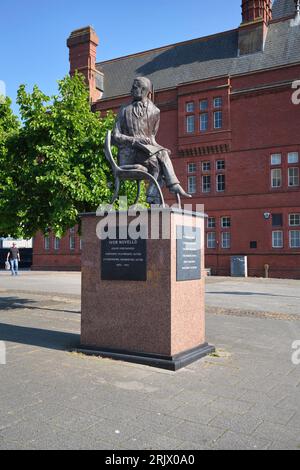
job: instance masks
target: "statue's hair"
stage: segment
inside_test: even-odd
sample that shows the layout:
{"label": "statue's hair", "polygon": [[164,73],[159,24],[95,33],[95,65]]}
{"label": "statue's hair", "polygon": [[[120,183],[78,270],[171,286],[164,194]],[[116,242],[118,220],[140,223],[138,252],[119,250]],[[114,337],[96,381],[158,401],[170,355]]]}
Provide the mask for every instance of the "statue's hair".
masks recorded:
{"label": "statue's hair", "polygon": [[150,91],[152,91],[152,84],[150,80],[148,78],[144,77],[136,77],[134,81],[138,81],[142,83],[143,83],[144,86]]}

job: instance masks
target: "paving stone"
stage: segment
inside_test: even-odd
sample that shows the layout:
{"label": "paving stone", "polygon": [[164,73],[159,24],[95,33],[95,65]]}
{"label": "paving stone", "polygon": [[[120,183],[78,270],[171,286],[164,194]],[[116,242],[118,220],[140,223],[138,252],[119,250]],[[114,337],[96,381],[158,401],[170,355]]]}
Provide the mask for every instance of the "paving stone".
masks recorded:
{"label": "paving stone", "polygon": [[252,416],[251,412],[241,415],[232,414],[228,410],[228,412],[220,414],[209,422],[210,425],[230,430],[236,433],[240,433],[244,435],[249,435],[253,434],[258,427],[263,422],[262,419]]}
{"label": "paving stone", "polygon": [[241,433],[235,433],[228,431],[222,435],[216,442],[212,443],[211,447],[214,449],[223,450],[268,450],[271,444],[267,439],[242,435]]}
{"label": "paving stone", "polygon": [[205,447],[209,445],[218,439],[225,431],[224,429],[193,423],[186,421],[171,429],[170,429],[166,436],[178,439],[192,443],[197,444],[200,448]]}
{"label": "paving stone", "polygon": [[0,323],[6,325],[4,331],[8,340],[8,364],[0,367],[0,449],[150,449],[265,449],[300,449],[300,418],[299,414],[300,368],[292,365],[290,358],[291,343],[300,332],[300,322],[221,315],[207,315],[207,340],[224,350],[219,357],[207,357],[175,373],[138,365],[68,353],[66,349],[66,339],[78,338],[80,323],[79,298],[68,303],[50,297],[30,295],[28,308],[7,309],[7,301],[4,307],[0,294]]}

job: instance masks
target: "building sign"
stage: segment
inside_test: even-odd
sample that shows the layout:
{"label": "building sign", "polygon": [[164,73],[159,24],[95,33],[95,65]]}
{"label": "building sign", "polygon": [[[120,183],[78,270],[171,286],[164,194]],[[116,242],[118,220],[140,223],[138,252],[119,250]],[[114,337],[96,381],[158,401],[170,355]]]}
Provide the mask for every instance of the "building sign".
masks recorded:
{"label": "building sign", "polygon": [[197,280],[201,279],[201,232],[199,228],[184,226],[176,226],[177,238],[177,281]]}
{"label": "building sign", "polygon": [[128,237],[127,239],[107,239],[101,241],[101,280],[136,281],[147,281],[147,240],[141,239],[134,240]]}

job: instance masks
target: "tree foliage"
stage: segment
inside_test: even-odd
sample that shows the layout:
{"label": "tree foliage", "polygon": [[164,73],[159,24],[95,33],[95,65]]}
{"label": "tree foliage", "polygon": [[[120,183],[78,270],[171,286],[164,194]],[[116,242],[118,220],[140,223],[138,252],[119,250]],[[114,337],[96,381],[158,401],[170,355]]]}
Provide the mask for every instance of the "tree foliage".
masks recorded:
{"label": "tree foliage", "polygon": [[[113,175],[105,157],[103,147],[107,130],[113,128],[114,116],[110,111],[105,117],[91,111],[88,92],[83,77],[77,74],[72,78],[68,76],[59,82],[59,93],[55,96],[46,96],[36,85],[31,93],[27,93],[25,85],[21,85],[18,91],[17,103],[20,109],[21,125],[11,111],[9,99],[0,108],[0,162],[1,166],[0,197],[0,233],[20,237],[32,237],[38,231],[45,232],[50,229],[58,236],[62,236],[65,231],[78,223],[78,213],[95,211],[100,203],[110,202]],[[131,199],[133,185],[129,183],[122,191]]]}

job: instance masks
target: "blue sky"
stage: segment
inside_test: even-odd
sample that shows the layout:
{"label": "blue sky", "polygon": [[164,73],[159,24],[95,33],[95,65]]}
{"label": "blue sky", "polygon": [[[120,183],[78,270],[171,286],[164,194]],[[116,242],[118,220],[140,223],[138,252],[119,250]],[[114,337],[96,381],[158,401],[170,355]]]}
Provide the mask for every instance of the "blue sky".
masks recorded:
{"label": "blue sky", "polygon": [[120,0],[104,1],[100,0],[0,0],[0,79],[6,83],[7,94],[15,101],[17,89],[21,83],[27,84],[30,90],[35,83],[47,94],[53,94],[57,91],[56,81],[68,73],[69,67],[66,40],[72,30],[91,24],[95,29],[100,39],[97,60],[104,60],[132,53],[223,31],[237,27],[241,19],[241,0],[150,0],[146,1]]}

